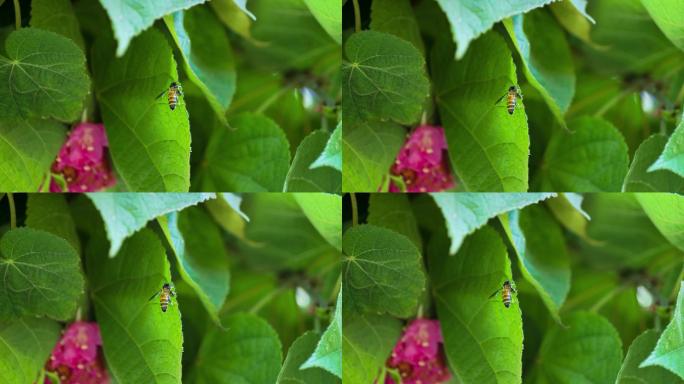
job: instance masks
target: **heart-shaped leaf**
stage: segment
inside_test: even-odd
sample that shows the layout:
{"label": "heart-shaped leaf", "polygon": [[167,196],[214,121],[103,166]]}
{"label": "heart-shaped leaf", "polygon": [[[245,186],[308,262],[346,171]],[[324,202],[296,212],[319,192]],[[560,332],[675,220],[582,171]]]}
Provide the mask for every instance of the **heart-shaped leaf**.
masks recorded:
{"label": "heart-shaped leaf", "polygon": [[422,249],[422,240],[417,223],[411,208],[408,198],[406,194],[383,194],[379,193],[370,195],[367,223],[392,230],[409,238],[416,246],[418,250]]}
{"label": "heart-shaped leaf", "polygon": [[371,314],[357,314],[350,316],[344,315],[343,326],[343,383],[374,383],[391,352],[400,335],[402,326],[400,321],[390,316],[382,316]]}
{"label": "heart-shaped leaf", "polygon": [[80,254],[81,247],[75,224],[68,206],[65,195],[59,194],[29,194],[28,199],[25,223],[28,227],[52,233],[66,240],[71,244],[78,254]]}
{"label": "heart-shaped leaf", "polygon": [[409,0],[374,0],[371,5],[371,22],[370,26],[372,30],[392,34],[409,42],[424,55],[425,49],[418,23],[411,4]]}
{"label": "heart-shaped leaf", "polygon": [[85,44],[80,29],[79,23],[72,6],[70,0],[32,0],[31,5],[31,18],[30,23],[31,27],[51,31],[57,33],[70,39],[78,45],[83,50],[85,50]]}
{"label": "heart-shaped leaf", "polygon": [[37,382],[39,368],[43,367],[59,337],[60,327],[57,322],[43,318],[25,318],[9,321],[0,321],[0,382],[8,384],[22,384]]}

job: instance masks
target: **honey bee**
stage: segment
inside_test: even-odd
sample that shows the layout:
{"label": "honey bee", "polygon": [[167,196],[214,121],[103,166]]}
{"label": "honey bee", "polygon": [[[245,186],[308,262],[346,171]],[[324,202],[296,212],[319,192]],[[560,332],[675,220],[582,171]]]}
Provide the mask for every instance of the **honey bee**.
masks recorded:
{"label": "honey bee", "polygon": [[148,301],[150,301],[159,295],[160,301],[160,305],[162,312],[166,312],[169,305],[173,305],[171,297],[175,297],[175,290],[173,286],[169,283],[165,283],[160,291],[154,294]]}
{"label": "honey bee", "polygon": [[506,98],[506,104],[508,113],[511,115],[514,113],[518,97],[522,100],[522,96],[520,92],[516,86],[511,86],[506,93],[497,100],[495,104],[498,104],[502,99]]}
{"label": "honey bee", "polygon": [[171,110],[174,110],[178,104],[179,95],[183,96],[182,86],[176,82],[172,82],[167,90],[165,90],[157,96],[157,99],[162,97],[166,92],[168,97],[168,104]]}
{"label": "honey bee", "polygon": [[494,297],[497,293],[501,292],[502,300],[503,303],[506,308],[510,307],[512,300],[512,293],[518,293],[513,282],[506,280],[503,284],[501,288],[493,292],[489,297],[490,298]]}

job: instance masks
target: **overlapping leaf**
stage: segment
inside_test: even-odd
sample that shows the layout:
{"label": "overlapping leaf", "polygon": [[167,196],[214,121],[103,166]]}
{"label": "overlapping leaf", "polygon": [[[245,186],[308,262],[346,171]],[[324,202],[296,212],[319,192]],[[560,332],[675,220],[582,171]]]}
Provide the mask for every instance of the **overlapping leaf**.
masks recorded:
{"label": "overlapping leaf", "polygon": [[416,219],[412,211],[408,196],[405,194],[398,195],[390,194],[370,194],[367,223],[392,230],[409,238],[419,250],[422,249],[422,239],[418,227]]}
{"label": "overlapping leaf", "polygon": [[648,172],[659,170],[669,170],[678,174],[679,176],[684,177],[684,113],[679,124],[666,143],[662,152],[655,162],[648,168]]}
{"label": "overlapping leaf", "polygon": [[684,21],[681,17],[684,12],[684,3],[676,0],[641,0],[641,2],[660,29],[670,40],[677,47],[684,51]]}
{"label": "overlapping leaf", "polygon": [[18,228],[5,233],[0,240],[0,275],[4,276],[0,289],[0,319],[17,318],[25,315],[45,316],[64,321],[70,319],[76,310],[77,302],[83,293],[84,283],[80,265],[80,258],[72,246],[65,240],[48,232],[27,228]]}
{"label": "overlapping leaf", "polygon": [[684,252],[684,196],[676,194],[665,194],[667,193],[651,194],[642,193],[636,195],[639,202],[650,219],[664,237],[672,244]]}
{"label": "overlapping leaf", "polygon": [[132,191],[186,192],[189,188],[190,134],[188,118],[183,97],[179,97],[179,104],[174,111],[170,109],[166,98],[156,98],[169,88],[171,82],[177,81],[178,77],[171,49],[162,34],[155,30],[150,30],[136,39],[124,57],[115,59],[113,41],[102,39],[95,44],[91,58],[97,93],[108,138],[110,154],[118,174],[118,183],[125,189]]}
{"label": "overlapping leaf", "polygon": [[624,181],[623,188],[623,192],[684,192],[684,178],[674,173],[667,169],[662,169],[654,170],[651,165],[658,159],[667,143],[667,138],[661,134],[654,134],[642,143],[635,153],[632,163]]}
{"label": "overlapping leaf", "polygon": [[344,315],[343,326],[343,382],[358,383],[371,383],[377,378],[401,332],[401,325],[400,321],[390,316],[381,316],[373,314],[356,314],[351,316]]}
{"label": "overlapping leaf", "polygon": [[44,231],[49,232],[68,241],[72,246],[78,255],[80,253],[81,248],[80,242],[73,219],[66,200],[65,195],[57,194],[29,194],[28,199],[25,223],[28,227]]}
{"label": "overlapping leaf", "polygon": [[445,130],[451,164],[467,191],[526,191],[528,187],[528,162],[530,142],[525,111],[522,101],[518,100],[513,116],[508,114],[505,103],[498,102],[510,87],[517,84],[515,66],[505,41],[496,33],[490,32],[477,40],[468,54],[458,62],[453,59],[453,43],[444,40],[433,50],[432,63],[432,72],[436,95],[436,100]]}
{"label": "overlapping leaf", "polygon": [[304,370],[318,367],[342,379],[342,304],[342,292],[340,292],[336,303],[334,315],[328,327],[322,335],[315,348],[306,360],[302,362],[300,369]]}
{"label": "overlapping leaf", "polygon": [[409,0],[377,0],[372,2],[371,7],[371,29],[380,32],[390,33],[412,43],[421,53],[425,53],[425,48],[420,31],[413,9]]}
{"label": "overlapping leaf", "polygon": [[341,172],[342,170],[342,121],[340,121],[330,137],[323,151],[320,155],[310,166],[311,169],[325,166],[334,168]]}
{"label": "overlapping leaf", "polygon": [[20,384],[33,383],[37,380],[38,372],[44,365],[59,336],[60,328],[59,324],[52,320],[27,317],[10,321],[0,321],[0,381],[7,384]]}
{"label": "overlapping leaf", "polygon": [[333,247],[340,251],[342,250],[342,200],[341,196],[333,194],[317,193],[295,193],[294,197],[301,209],[314,227]]}
{"label": "overlapping leaf", "polygon": [[80,29],[79,23],[74,12],[71,2],[68,0],[33,0],[31,3],[31,19],[30,23],[31,27],[51,31],[67,37],[77,44],[83,50],[85,45]]}
{"label": "overlapping leaf", "polygon": [[335,169],[328,167],[312,167],[317,158],[323,153],[330,137],[328,133],[321,131],[316,131],[305,138],[300,144],[294,157],[286,178],[284,188],[284,192],[328,192],[337,193],[341,192],[341,173]]}
{"label": "overlapping leaf", "polygon": [[636,338],[630,346],[616,380],[616,384],[632,384],[637,382],[644,383],[676,383],[679,379],[667,370],[657,366],[649,366],[641,368],[639,366],[648,356],[655,346],[659,335],[655,330],[648,330]]}
{"label": "overlapping leaf", "polygon": [[342,5],[341,0],[328,1],[310,0],[304,0],[304,1],[311,12],[323,28],[338,44],[342,44]]}
{"label": "overlapping leaf", "polygon": [[310,368],[300,369],[301,365],[314,350],[320,338],[316,333],[309,331],[299,337],[290,347],[280,372],[277,379],[276,384],[292,384],[311,383],[330,384],[341,382],[336,377],[322,369],[318,368]]}

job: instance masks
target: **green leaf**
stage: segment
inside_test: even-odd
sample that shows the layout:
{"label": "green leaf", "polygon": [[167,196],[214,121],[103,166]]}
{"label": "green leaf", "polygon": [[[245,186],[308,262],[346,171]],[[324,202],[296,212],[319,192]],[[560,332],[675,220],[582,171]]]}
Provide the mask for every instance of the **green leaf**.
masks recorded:
{"label": "green leaf", "polygon": [[335,169],[327,167],[319,168],[312,168],[311,166],[322,153],[330,136],[328,133],[319,130],[312,133],[305,138],[301,143],[298,148],[285,180],[284,192],[322,192],[339,193],[341,190],[341,173]]}
{"label": "green leaf", "polygon": [[654,134],[643,142],[636,151],[630,168],[625,178],[622,190],[626,192],[684,192],[684,179],[666,168],[654,168],[650,165],[654,164],[666,146],[667,140],[666,136],[659,134]]}
{"label": "green leaf", "polygon": [[294,193],[293,195],[299,206],[310,222],[327,242],[338,250],[342,251],[342,197],[338,195],[319,193]]}
{"label": "green leaf", "polygon": [[421,254],[410,239],[393,231],[371,225],[362,225],[348,229],[343,236],[343,252],[345,256],[343,263],[343,289],[350,298],[347,302],[361,310],[378,314],[388,313],[395,316],[406,318],[414,315],[417,307],[419,298],[424,293],[426,281],[423,270]]}
{"label": "green leaf", "polygon": [[86,70],[84,52],[71,40],[55,33],[32,28],[24,28],[11,33],[5,42],[5,50],[9,57],[0,56],[0,78],[6,86],[0,87],[0,108],[3,112],[3,120],[7,118],[50,117],[66,122],[76,120],[80,115],[85,97],[89,91],[90,83]]}
{"label": "green leaf", "polygon": [[401,324],[399,320],[389,316],[382,316],[372,314],[344,316],[343,325],[343,383],[373,383],[388,358],[393,347],[401,335]]}
{"label": "green leaf", "polygon": [[466,190],[473,191],[526,191],[528,187],[528,174],[529,140],[526,115],[522,100],[518,100],[513,116],[508,114],[504,103],[496,101],[506,94],[509,87],[517,84],[515,68],[509,49],[501,36],[492,31],[478,39],[469,54],[459,61],[453,59],[453,44],[447,41],[435,47],[432,57],[432,72],[437,104],[445,131],[451,163]]}
{"label": "green leaf", "polygon": [[639,368],[639,364],[647,358],[649,353],[655,348],[659,333],[653,330],[648,330],[637,337],[632,343],[623,362],[615,384],[652,383],[676,383],[679,379],[674,375],[665,369],[655,366]]}
{"label": "green leaf", "polygon": [[551,215],[542,206],[534,205],[519,211],[511,211],[506,215],[500,216],[504,229],[518,256],[520,270],[525,278],[537,291],[556,322],[561,323],[559,311],[565,300],[570,289],[570,261],[566,250],[565,241],[562,230]]}
{"label": "green leaf", "polygon": [[92,248],[87,252],[86,263],[92,300],[103,343],[103,349],[109,372],[115,382],[144,383],[181,383],[181,359],[183,339],[179,307],[175,297],[171,297],[171,304],[165,313],[161,311],[159,298],[153,300],[149,297],[161,289],[163,284],[171,282],[170,267],[163,247],[158,237],[150,230],[144,229],[125,242],[116,258],[107,258],[103,249]]}
{"label": "green leaf", "polygon": [[265,191],[282,192],[290,161],[289,146],[285,135],[275,122],[266,117],[249,113],[245,113],[232,118],[229,123],[235,129],[216,129],[211,137],[204,157],[203,166],[200,171],[199,180],[200,190],[211,190],[245,192],[261,192]]}
{"label": "green leaf", "polygon": [[7,384],[23,384],[36,382],[40,370],[45,364],[50,353],[58,340],[61,328],[57,322],[43,318],[31,318],[27,317],[11,321],[0,321],[0,381]]}
{"label": "green leaf", "polygon": [[0,289],[0,319],[15,318],[27,315],[44,316],[63,321],[70,319],[74,313],[84,289],[84,282],[80,266],[80,260],[74,248],[65,240],[48,232],[27,228],[19,228],[8,231],[0,240],[0,275],[4,276]]}
{"label": "green leaf", "polygon": [[340,291],[335,308],[334,316],[330,324],[321,337],[314,350],[306,360],[301,364],[300,369],[303,370],[316,367],[323,369],[336,376],[342,379],[342,291]]}
{"label": "green leaf", "polygon": [[684,213],[684,196],[678,194],[656,193],[658,194],[644,193],[640,193],[635,196],[650,219],[664,237],[672,244],[684,252]]}
{"label": "green leaf", "polygon": [[51,164],[56,158],[60,148],[66,137],[65,130],[61,124],[48,120],[29,119],[31,120],[11,119],[7,120],[0,120],[0,190],[5,191],[28,192],[37,191],[46,183]]}
{"label": "green leaf", "polygon": [[111,20],[115,36],[118,42],[118,46],[116,50],[116,56],[121,57],[126,51],[133,38],[153,25],[154,21],[168,14],[188,8],[206,1],[207,0],[99,0]]}
{"label": "green leaf", "polygon": [[378,194],[370,194],[367,223],[389,229],[405,236],[413,242],[417,249],[422,250],[422,239],[419,231],[417,222],[406,194]]}
{"label": "green leaf", "polygon": [[353,127],[345,125],[342,142],[343,146],[343,192],[376,192],[380,187],[404,142],[405,138],[405,133],[401,126],[390,122],[368,121]]}
{"label": "green leaf", "polygon": [[236,89],[236,74],[234,60],[231,45],[222,25],[216,17],[208,8],[200,6],[181,12],[177,12],[164,18],[166,24],[179,48],[184,61],[187,76],[194,84],[198,86],[216,113],[223,125],[227,125],[226,114]]}
{"label": "green leaf", "polygon": [[224,319],[223,323],[226,329],[212,328],[205,336],[201,345],[193,375],[196,384],[270,384],[275,383],[279,372],[282,356],[282,347],[277,334],[266,321],[254,315],[248,314],[237,314]]}
{"label": "green leaf", "polygon": [[346,42],[344,49],[345,60],[342,67],[343,87],[343,108],[347,124],[354,126],[369,119],[392,120],[398,123],[409,125],[415,123],[420,117],[423,103],[429,93],[429,84],[425,70],[425,60],[418,50],[408,42],[390,34],[372,31],[364,31],[352,35]]}
{"label": "green leaf", "polygon": [[56,194],[29,194],[28,199],[25,223],[27,227],[44,231],[49,232],[66,240],[72,245],[77,254],[80,254],[81,247],[75,224],[65,198],[66,195]]}
{"label": "green leaf", "polygon": [[566,228],[573,233],[574,233],[585,239],[589,238],[586,230],[588,222],[591,218],[587,212],[581,206],[583,198],[581,195],[568,193],[565,193],[555,198],[547,200],[547,205],[557,220]]}
{"label": "green leaf", "polygon": [[668,140],[663,149],[662,152],[655,162],[648,168],[649,172],[660,170],[669,170],[678,174],[679,176],[684,177],[684,113],[679,124]]}
{"label": "green leaf", "polygon": [[676,306],[674,310],[672,319],[670,323],[663,332],[650,355],[638,367],[656,366],[655,365],[661,366],[677,374],[680,378],[684,379],[684,355],[680,352],[684,346],[684,282],[681,283]]}
{"label": "green leaf", "polygon": [[248,241],[240,243],[240,250],[250,257],[250,262],[267,269],[300,269],[310,265],[313,261],[324,259],[326,255],[333,255],[339,258],[339,252],[319,233],[295,199],[294,194],[282,194],[253,194],[245,196],[242,206],[243,210],[251,219],[244,230]]}
{"label": "green leaf", "polygon": [[684,20],[682,20],[681,15],[684,14],[684,3],[677,0],[641,0],[642,5],[648,12],[660,29],[669,39],[675,45],[684,52]]}
{"label": "green leaf", "polygon": [[168,89],[171,82],[177,79],[176,66],[170,47],[158,31],[150,30],[136,39],[125,56],[117,60],[113,55],[113,42],[102,40],[96,42],[91,59],[96,85],[96,91],[108,137],[110,153],[119,177],[119,181],[125,189],[132,191],[187,192],[189,184],[190,135],[188,117],[182,95],[175,110],[170,110],[166,98],[157,99],[160,93]]}
{"label": "green leaf", "polygon": [[433,193],[432,196],[441,210],[445,220],[449,236],[451,240],[450,253],[455,254],[466,237],[485,224],[491,218],[511,210],[519,209],[556,195],[552,193],[460,193],[456,194],[444,193]]}
{"label": "green leaf", "polygon": [[31,15],[30,26],[32,27],[54,32],[70,39],[78,45],[83,50],[85,50],[85,45],[78,20],[71,4],[70,0],[31,0]]}
{"label": "green leaf", "polygon": [[243,10],[236,4],[241,0],[214,0],[209,3],[211,5],[217,16],[225,25],[235,32],[247,39],[252,40],[250,29],[253,21],[249,18],[255,19],[254,15],[245,8],[246,0],[243,1]]}
{"label": "green leaf", "polygon": [[309,331],[298,337],[289,349],[287,355],[277,379],[276,384],[290,384],[313,383],[327,384],[332,383],[339,383],[339,379],[322,369],[316,368],[300,369],[299,367],[315,349],[319,339],[319,335],[313,332]]}
{"label": "green leaf", "polygon": [[97,208],[105,224],[108,238],[111,244],[109,252],[110,257],[116,255],[125,239],[144,227],[148,221],[171,212],[178,211],[206,200],[215,198],[215,194],[211,193],[185,194],[175,193],[91,193],[87,195]]}
{"label": "green leaf", "polygon": [[215,322],[219,322],[218,312],[222,307],[229,292],[230,284],[229,259],[224,247],[222,236],[211,217],[199,207],[189,207],[180,213],[172,212],[159,219],[163,231],[172,246],[178,265],[178,270],[182,278],[192,287]]}
{"label": "green leaf", "polygon": [[248,10],[246,4],[247,0],[232,0],[235,5],[243,12],[252,19],[256,21],[256,16],[251,12]]}
{"label": "green leaf", "polygon": [[[461,59],[465,54],[471,42],[480,35],[492,28],[495,23],[506,18],[517,14],[524,13],[530,10],[544,5],[554,0],[521,0],[513,2],[502,2],[498,0],[465,0],[456,2],[448,0],[437,0],[442,9],[446,14],[451,26],[454,41],[458,46],[456,53],[456,58]],[[478,50],[474,48],[471,50]]]}
{"label": "green leaf", "polygon": [[541,178],[541,190],[584,192],[615,192],[620,191],[629,166],[628,148],[621,133],[610,123],[599,118],[589,117],[580,117],[569,122],[568,126],[572,132],[557,130],[552,137],[546,149],[540,174]]}
{"label": "green leaf", "polygon": [[503,22],[521,58],[525,75],[529,83],[539,91],[545,101],[560,123],[564,125],[564,115],[573,99],[575,88],[575,77],[573,61],[568,43],[562,30],[550,14],[544,8],[522,15],[517,15]]}
{"label": "green leaf", "polygon": [[304,0],[307,6],[316,19],[327,33],[339,44],[342,45],[342,5],[341,0],[332,1]]}
{"label": "green leaf", "polygon": [[591,23],[595,23],[594,19],[586,12],[587,0],[564,0],[551,3],[550,9],[560,24],[570,33],[576,37],[589,44],[594,44],[590,37],[591,27]]}
{"label": "green leaf", "polygon": [[462,383],[521,383],[523,338],[521,312],[515,300],[509,309],[504,306],[500,296],[488,299],[492,292],[500,289],[504,281],[511,278],[510,262],[504,245],[498,234],[489,227],[484,227],[467,238],[456,256],[451,258],[446,252],[447,243],[444,237],[438,252],[429,252],[429,260],[433,299],[434,298],[444,340],[444,347],[452,372]]}
{"label": "green leaf", "polygon": [[336,169],[341,172],[342,170],[342,146],[341,142],[342,136],[342,121],[340,121],[330,137],[323,151],[320,155],[310,166],[311,169],[327,166]]}
{"label": "green leaf", "polygon": [[567,329],[557,325],[547,332],[540,348],[532,376],[537,378],[536,383],[555,383],[559,384],[582,383],[613,383],[621,366],[622,356],[622,350],[620,338],[614,327],[604,318],[597,314],[582,312],[570,314],[566,319]]}
{"label": "green leaf", "polygon": [[409,42],[422,53],[425,54],[425,49],[418,23],[411,4],[409,0],[374,0],[371,5],[371,21],[370,28],[375,31],[392,34]]}

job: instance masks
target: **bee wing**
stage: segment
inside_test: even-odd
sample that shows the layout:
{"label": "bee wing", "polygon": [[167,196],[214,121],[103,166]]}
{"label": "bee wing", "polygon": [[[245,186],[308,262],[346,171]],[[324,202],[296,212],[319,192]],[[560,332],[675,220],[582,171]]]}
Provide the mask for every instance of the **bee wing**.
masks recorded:
{"label": "bee wing", "polygon": [[168,92],[168,90],[165,90],[161,92],[155,99],[157,99],[161,98],[164,94]]}
{"label": "bee wing", "polygon": [[161,290],[157,292],[148,299],[148,302],[159,296],[161,292]]}
{"label": "bee wing", "polygon": [[500,289],[498,289],[492,293],[489,297],[490,298],[494,297],[496,294],[500,292]]}
{"label": "bee wing", "polygon": [[506,93],[503,95],[494,103],[495,105],[499,103],[503,98],[507,96],[508,93]]}

